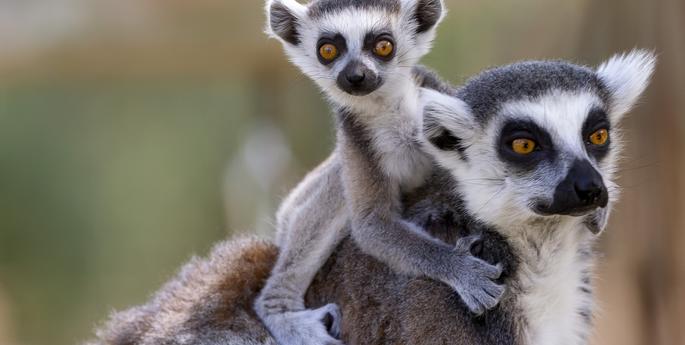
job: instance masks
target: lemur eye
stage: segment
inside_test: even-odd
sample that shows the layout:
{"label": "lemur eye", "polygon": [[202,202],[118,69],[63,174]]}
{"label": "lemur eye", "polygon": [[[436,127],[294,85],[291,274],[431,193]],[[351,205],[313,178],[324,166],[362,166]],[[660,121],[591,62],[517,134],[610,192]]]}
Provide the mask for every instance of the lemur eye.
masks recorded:
{"label": "lemur eye", "polygon": [[323,59],[327,61],[331,61],[338,57],[338,49],[335,45],[330,43],[326,43],[326,44],[321,45],[319,49],[319,54]]}
{"label": "lemur eye", "polygon": [[380,40],[375,44],[373,52],[375,54],[380,57],[387,57],[391,55],[394,49],[393,43],[388,40]]}
{"label": "lemur eye", "polygon": [[609,133],[608,130],[603,128],[596,131],[590,135],[589,140],[592,144],[599,146],[603,145],[607,142],[609,137]]}
{"label": "lemur eye", "polygon": [[520,138],[512,141],[512,147],[513,151],[519,154],[525,155],[529,154],[534,151],[536,147],[536,144],[534,140],[524,138]]}

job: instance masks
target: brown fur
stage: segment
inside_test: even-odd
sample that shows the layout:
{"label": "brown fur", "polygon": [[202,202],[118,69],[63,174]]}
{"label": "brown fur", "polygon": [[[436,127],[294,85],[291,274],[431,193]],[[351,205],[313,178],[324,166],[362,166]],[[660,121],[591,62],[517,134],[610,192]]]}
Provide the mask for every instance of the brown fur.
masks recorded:
{"label": "brown fur", "polygon": [[275,344],[252,310],[253,301],[269,274],[278,252],[277,248],[270,242],[253,238],[241,238],[217,244],[207,259],[194,258],[182,268],[177,276],[156,293],[148,304],[111,315],[110,321],[97,333],[98,341],[91,344],[131,345],[136,344],[178,344],[182,343],[199,344]]}
{"label": "brown fur", "polygon": [[[506,294],[500,306],[477,318],[472,317],[457,295],[446,285],[424,278],[412,278],[399,274],[359,250],[354,241],[348,238],[338,248],[318,274],[307,293],[306,300],[308,307],[317,307],[334,301],[341,307],[343,314],[342,339],[347,344],[516,344],[523,321],[516,319],[513,296]],[[253,238],[244,238],[225,241],[217,245],[206,260],[194,259],[181,270],[177,277],[162,288],[148,304],[111,315],[111,319],[97,334],[98,340],[92,344],[124,345],[137,344],[217,344],[270,345],[275,343],[253,312],[252,303],[276,259],[278,249],[270,242]],[[405,216],[426,227],[433,235],[453,244],[456,238],[479,228],[455,216],[460,203],[444,192],[449,189],[444,180],[433,179],[433,187],[418,193],[420,197],[404,199],[409,206]],[[495,234],[486,231],[484,239],[484,259],[492,262],[496,260],[505,263],[503,279],[509,279],[516,267],[516,261],[505,242]]]}

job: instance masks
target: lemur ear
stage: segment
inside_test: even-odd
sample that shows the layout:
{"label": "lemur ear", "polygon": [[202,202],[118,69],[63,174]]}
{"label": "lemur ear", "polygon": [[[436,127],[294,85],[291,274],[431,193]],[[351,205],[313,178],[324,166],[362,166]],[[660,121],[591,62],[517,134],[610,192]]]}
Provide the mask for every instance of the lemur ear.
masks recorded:
{"label": "lemur ear", "polygon": [[423,33],[428,31],[435,27],[440,22],[443,17],[444,12],[444,8],[442,0],[418,0],[416,6],[414,15],[417,23],[417,33]]}
{"label": "lemur ear", "polygon": [[610,93],[611,103],[610,105],[611,109],[610,114],[613,119],[617,121],[627,112],[631,109],[647,86],[653,73],[655,67],[656,59],[655,52],[637,49],[627,53],[615,55],[607,61],[600,65],[597,70],[597,74],[602,81],[607,87]]}
{"label": "lemur ear", "polygon": [[423,109],[423,136],[428,143],[441,151],[455,151],[463,155],[465,148],[464,141],[469,139],[474,135],[475,123],[470,107],[465,102],[458,98],[441,93],[431,89],[422,88],[421,93],[421,102]]}
{"label": "lemur ear", "polygon": [[300,36],[298,32],[298,23],[306,12],[306,7],[294,0],[268,0],[266,4],[266,11],[268,20],[267,25],[267,33],[271,36],[293,45],[298,45],[300,42]]}

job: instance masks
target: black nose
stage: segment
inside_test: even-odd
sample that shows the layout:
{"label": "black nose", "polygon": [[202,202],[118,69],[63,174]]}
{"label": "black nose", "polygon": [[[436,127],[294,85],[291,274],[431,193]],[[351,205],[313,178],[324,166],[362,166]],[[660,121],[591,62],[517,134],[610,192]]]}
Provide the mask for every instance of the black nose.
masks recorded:
{"label": "black nose", "polygon": [[351,60],[338,75],[336,82],[340,89],[352,95],[366,95],[376,90],[381,85],[381,78],[372,70],[359,60]]}
{"label": "black nose", "polygon": [[585,175],[580,177],[574,184],[574,189],[579,200],[582,204],[587,205],[593,205],[597,204],[601,197],[605,189],[601,177],[597,174],[592,174],[589,176]]}
{"label": "black nose", "polygon": [[359,84],[363,82],[366,76],[364,72],[360,69],[355,69],[349,72],[345,77],[350,84]]}
{"label": "black nose", "polygon": [[537,205],[537,211],[546,214],[579,215],[587,214],[599,207],[606,207],[608,203],[608,192],[603,182],[602,176],[592,165],[588,160],[576,160],[571,166],[566,176],[557,186],[551,204]]}

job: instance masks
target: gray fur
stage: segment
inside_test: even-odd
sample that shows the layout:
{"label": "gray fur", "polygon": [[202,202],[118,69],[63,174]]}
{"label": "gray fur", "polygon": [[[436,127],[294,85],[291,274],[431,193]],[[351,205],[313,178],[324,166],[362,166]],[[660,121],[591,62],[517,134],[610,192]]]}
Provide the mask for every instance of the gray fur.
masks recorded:
{"label": "gray fur", "polygon": [[[360,250],[352,238],[342,240],[315,278],[306,294],[306,306],[315,310],[334,301],[343,310],[342,339],[346,344],[494,344],[520,344],[520,331],[526,324],[519,316],[512,293],[507,292],[501,304],[476,318],[450,287],[434,280],[400,274]],[[276,261],[277,248],[269,242],[252,238],[244,238],[225,241],[217,245],[208,258],[192,260],[146,304],[112,315],[110,319],[97,333],[97,338],[88,345],[177,344],[210,345],[272,345],[276,343],[251,309],[250,303],[264,283],[269,269]],[[503,263],[502,281],[509,286],[517,286],[513,278],[519,264],[516,254],[501,236],[464,214],[459,196],[452,193],[454,185],[448,173],[437,170],[426,185],[404,196],[403,213],[406,219],[420,225],[436,238],[452,245],[464,236],[477,235],[482,237],[482,260]]]}
{"label": "gray fur", "polygon": [[311,18],[319,18],[328,14],[338,12],[342,10],[351,8],[364,11],[364,10],[375,9],[381,10],[397,14],[400,9],[400,4],[399,0],[315,0],[308,8],[308,13]]}
{"label": "gray fur", "polygon": [[[533,345],[558,344],[586,344],[590,333],[593,307],[592,288],[590,278],[594,261],[592,247],[598,233],[606,226],[610,209],[618,195],[618,188],[614,182],[617,157],[621,149],[619,122],[625,110],[630,108],[645,87],[653,70],[653,55],[643,51],[635,51],[629,54],[613,58],[596,70],[561,62],[523,62],[486,71],[470,80],[457,93],[457,99],[429,90],[424,91],[426,145],[441,165],[449,170],[457,184],[455,189],[463,198],[466,213],[491,226],[493,230],[506,237],[521,266],[509,288],[516,298],[521,317],[527,321],[522,335],[525,343]],[[521,138],[532,140],[536,149],[526,153],[516,153],[511,144]],[[589,137],[588,128],[606,130],[610,139],[601,144],[593,144]],[[442,145],[445,134],[459,138],[459,146]],[[618,85],[614,77],[629,81],[620,89],[608,90],[604,83]],[[603,194],[603,198],[582,199],[586,189]],[[562,205],[552,209],[547,205]]]}
{"label": "gray fur", "polygon": [[[431,72],[423,68],[413,69],[421,56],[428,52],[436,26],[442,17],[442,0],[399,1],[395,0],[340,1],[316,0],[304,6],[285,0],[272,0],[267,8],[272,11],[275,3],[283,4],[299,22],[296,28],[299,41],[295,45],[280,34],[282,27],[270,28],[283,44],[292,61],[321,86],[338,113],[338,143],[332,156],[304,180],[284,201],[277,214],[277,240],[281,253],[270,278],[255,304],[255,310],[275,338],[282,344],[339,344],[335,337],[338,312],[334,304],[315,309],[305,309],[303,296],[315,274],[340,241],[348,235],[351,222],[352,236],[364,251],[399,271],[413,275],[427,276],[445,282],[459,293],[472,311],[479,314],[497,304],[505,288],[494,281],[501,274],[501,268],[473,256],[469,250],[476,238],[465,238],[455,246],[445,244],[429,236],[418,227],[401,219],[400,195],[423,184],[433,164],[419,142],[421,110],[419,104],[419,87],[423,85],[446,91],[450,89]],[[351,65],[366,71],[365,83],[371,74],[380,81],[360,94],[346,89],[347,71]],[[396,50],[387,60],[374,56],[369,47],[379,34],[392,36]],[[321,60],[316,50],[322,41],[337,45],[340,55],[333,60]],[[322,320],[333,317],[333,329],[327,330]],[[357,21],[359,25],[350,25],[349,21]],[[274,12],[270,16],[273,25]]]}
{"label": "gray fur", "polygon": [[[539,217],[527,215],[509,220],[504,228],[485,224],[482,210],[472,210],[473,200],[482,196],[466,188],[475,182],[482,184],[497,183],[493,180],[483,179],[476,181],[459,178],[459,166],[479,164],[476,158],[464,161],[442,151],[435,155],[443,163],[455,163],[449,171],[435,169],[425,185],[403,195],[401,204],[393,204],[406,220],[424,229],[434,238],[453,245],[473,235],[481,236],[483,240],[478,256],[486,262],[503,264],[500,281],[508,287],[499,305],[480,316],[472,315],[462,299],[456,297],[452,288],[435,280],[401,274],[358,249],[359,241],[345,238],[314,279],[306,295],[304,307],[314,310],[326,309],[332,301],[341,307],[343,317],[340,327],[342,340],[350,344],[586,344],[592,317],[591,269],[594,258],[592,247],[594,237],[582,228],[586,225],[571,217],[547,216]],[[255,239],[218,245],[208,260],[193,261],[146,305],[113,316],[111,320],[98,334],[97,344],[274,344],[250,307],[251,302],[262,285],[269,269],[276,259],[276,247]],[[311,179],[315,180],[327,175],[320,171],[327,171],[339,181],[342,168],[336,160],[328,160]],[[306,183],[286,201],[292,205],[303,202],[303,192],[321,195],[316,184]],[[555,315],[555,304],[539,299],[546,296],[555,301],[567,297],[582,302]],[[539,312],[553,312],[545,317],[561,317],[572,322],[555,322],[540,330]],[[328,204],[321,204],[302,209],[312,213],[294,213],[303,218],[320,218],[317,207],[329,211]],[[499,214],[512,204],[492,203],[485,212]],[[564,280],[568,285],[556,284],[554,289],[544,289],[550,277]],[[364,155],[370,151],[352,145],[354,155],[364,163]],[[557,261],[570,253],[573,266],[560,265]],[[639,93],[631,92],[633,99],[619,99],[625,110]],[[652,68],[638,69],[648,75],[634,80],[647,81]],[[446,116],[435,120],[448,126],[453,117]],[[541,303],[542,311],[530,306],[531,300]],[[624,70],[623,66],[610,66],[605,70]],[[351,233],[350,224],[345,224],[342,233]],[[570,326],[571,333],[556,333],[555,328],[567,332]],[[340,188],[341,181],[327,187]],[[564,128],[570,134],[575,128]]]}
{"label": "gray fur", "polygon": [[605,86],[593,70],[587,67],[577,65],[562,61],[525,61],[495,68],[485,71],[470,79],[456,92],[458,97],[470,105],[478,121],[485,123],[497,112],[502,104],[514,99],[529,98],[535,98],[552,89],[571,91],[585,90],[598,94],[602,100],[608,100],[608,92]]}

